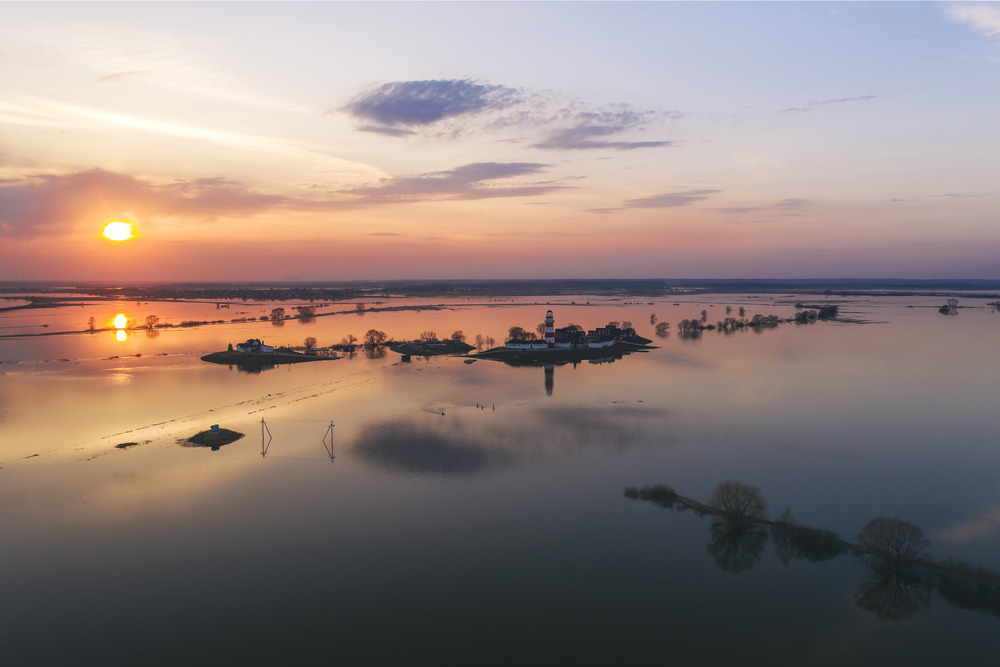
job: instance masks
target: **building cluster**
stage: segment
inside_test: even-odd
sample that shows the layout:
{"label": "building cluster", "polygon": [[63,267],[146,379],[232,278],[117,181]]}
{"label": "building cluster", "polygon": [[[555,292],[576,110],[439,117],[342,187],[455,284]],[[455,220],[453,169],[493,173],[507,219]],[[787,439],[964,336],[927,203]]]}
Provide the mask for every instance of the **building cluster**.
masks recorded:
{"label": "building cluster", "polygon": [[235,351],[246,354],[261,354],[274,352],[275,347],[263,344],[260,339],[249,339],[244,343],[238,343],[235,347]]}
{"label": "building cluster", "polygon": [[631,328],[623,329],[611,323],[593,330],[585,331],[573,327],[557,329],[554,326],[553,310],[548,310],[545,319],[544,336],[538,340],[511,339],[505,342],[505,348],[521,350],[564,349],[574,349],[582,347],[595,348],[605,348],[610,347],[623,340],[635,335],[635,330]]}

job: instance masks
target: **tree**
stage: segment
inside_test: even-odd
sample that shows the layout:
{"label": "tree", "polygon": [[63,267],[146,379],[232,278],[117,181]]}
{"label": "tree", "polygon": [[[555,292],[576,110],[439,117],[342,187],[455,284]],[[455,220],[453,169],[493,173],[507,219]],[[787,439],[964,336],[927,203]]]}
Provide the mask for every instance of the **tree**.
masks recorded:
{"label": "tree", "polygon": [[419,337],[419,340],[426,342],[437,341],[437,334],[433,331],[428,330],[422,332]]}
{"label": "tree", "polygon": [[705,322],[707,319],[707,312],[705,309],[701,310],[701,322]]}
{"label": "tree", "polygon": [[307,350],[311,350],[316,346],[317,340],[315,337],[309,336],[311,337],[306,337],[304,341],[304,345]]}
{"label": "tree", "polygon": [[385,332],[373,329],[369,329],[364,335],[365,347],[371,349],[383,345],[387,339]]}
{"label": "tree", "polygon": [[719,484],[708,501],[708,505],[718,510],[729,520],[737,521],[762,519],[766,518],[766,503],[760,494],[758,487],[734,481],[728,480]]}
{"label": "tree", "polygon": [[540,337],[544,336],[546,326],[544,322],[537,324],[536,329],[537,333]]}
{"label": "tree", "polygon": [[94,316],[91,316],[88,320],[88,330],[92,332],[94,332],[96,328],[96,320]]}
{"label": "tree", "polygon": [[620,329],[632,329],[633,325],[631,321],[623,321],[622,320]]}
{"label": "tree", "polygon": [[508,340],[512,340],[516,339],[525,340],[527,339],[528,333],[522,328],[518,326],[511,326],[508,331]]}
{"label": "tree", "polygon": [[365,303],[361,302],[360,302],[356,304],[356,313],[359,315],[363,315],[365,311]]}
{"label": "tree", "polygon": [[145,319],[145,324],[146,328],[151,330],[158,324],[159,320],[158,316],[154,315],[148,315]]}
{"label": "tree", "polygon": [[465,343],[466,337],[462,330],[455,330],[451,336],[451,340]]}
{"label": "tree", "polygon": [[490,349],[496,346],[496,341],[494,337],[488,334],[485,339],[485,346]]}
{"label": "tree", "polygon": [[485,337],[481,334],[476,334],[474,340],[477,351],[482,351],[485,344]]}
{"label": "tree", "polygon": [[911,560],[917,557],[923,549],[930,545],[930,541],[925,538],[921,529],[913,524],[899,519],[883,517],[877,517],[872,519],[866,524],[857,537],[859,544],[872,554],[895,561]]}
{"label": "tree", "polygon": [[650,317],[650,323],[651,325],[655,325],[658,319],[656,314],[651,314]]}
{"label": "tree", "polygon": [[277,307],[272,310],[270,315],[270,319],[273,323],[285,319],[285,309],[281,307]]}
{"label": "tree", "polygon": [[660,337],[666,337],[670,326],[669,322],[659,322],[656,326],[655,331],[656,335]]}
{"label": "tree", "polygon": [[304,322],[308,322],[312,321],[315,317],[315,306],[296,306],[295,308],[299,315],[300,320]]}
{"label": "tree", "polygon": [[353,334],[349,334],[342,338],[341,344],[345,346],[352,346],[358,340]]}

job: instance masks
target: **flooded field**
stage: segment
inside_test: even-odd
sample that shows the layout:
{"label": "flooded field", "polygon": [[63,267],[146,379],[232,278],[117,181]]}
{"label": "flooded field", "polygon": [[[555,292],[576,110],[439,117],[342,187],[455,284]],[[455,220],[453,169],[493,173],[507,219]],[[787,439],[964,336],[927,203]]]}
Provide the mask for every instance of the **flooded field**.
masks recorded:
{"label": "flooded field", "polygon": [[[664,658],[682,664],[994,664],[1000,649],[1000,475],[998,389],[1000,316],[985,298],[962,298],[951,316],[938,311],[945,298],[738,294],[647,299],[586,295],[496,300],[427,298],[358,303],[87,301],[74,306],[0,311],[0,529],[3,535],[0,658],[6,664],[136,663],[143,664],[257,664],[305,655],[357,664],[436,658],[446,662],[615,662]],[[374,329],[403,341],[427,331],[503,340],[512,325],[532,331],[550,308],[558,326],[629,322],[657,348],[602,362],[516,367],[485,360],[355,352],[334,360],[246,371],[203,362],[200,357],[254,337],[270,345],[327,347]],[[680,320],[796,314],[796,304],[837,304],[837,318],[756,330],[679,335]],[[919,531],[918,557],[888,560],[858,547],[870,520],[896,519]],[[764,504],[750,519],[721,514],[712,500],[727,480]],[[215,424],[245,436],[216,450],[179,444]],[[637,490],[666,484],[691,504],[648,503]],[[271,321],[272,309],[314,305],[316,317]],[[173,326],[141,328],[149,315]],[[120,330],[112,324],[119,313],[134,324]],[[666,338],[654,333],[659,322],[671,323]]]}

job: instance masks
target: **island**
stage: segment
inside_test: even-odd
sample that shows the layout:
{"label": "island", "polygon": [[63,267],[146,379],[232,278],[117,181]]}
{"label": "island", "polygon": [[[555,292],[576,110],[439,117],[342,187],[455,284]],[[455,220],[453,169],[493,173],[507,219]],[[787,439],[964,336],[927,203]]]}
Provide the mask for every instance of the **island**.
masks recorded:
{"label": "island", "polygon": [[574,325],[559,329],[555,329],[553,310],[547,310],[544,325],[540,325],[543,336],[539,340],[533,333],[518,329],[512,329],[513,338],[505,342],[504,346],[480,352],[474,357],[501,361],[514,365],[530,365],[616,359],[630,353],[650,349],[652,340],[639,336],[629,324],[609,323],[605,326],[586,331],[581,327]]}
{"label": "island", "polygon": [[226,365],[235,365],[242,370],[262,369],[281,364],[287,364],[331,360],[340,358],[332,355],[309,354],[282,347],[276,348],[264,344],[258,339],[249,339],[244,343],[240,343],[226,351],[215,352],[201,357],[202,361]]}

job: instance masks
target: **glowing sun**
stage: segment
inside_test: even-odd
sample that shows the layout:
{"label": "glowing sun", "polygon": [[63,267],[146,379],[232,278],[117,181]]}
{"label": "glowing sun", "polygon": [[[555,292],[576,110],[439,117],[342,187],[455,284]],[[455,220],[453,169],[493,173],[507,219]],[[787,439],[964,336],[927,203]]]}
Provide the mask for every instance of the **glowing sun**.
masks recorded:
{"label": "glowing sun", "polygon": [[135,226],[133,222],[113,221],[105,225],[102,234],[105,238],[114,241],[125,241],[134,237],[134,230]]}

